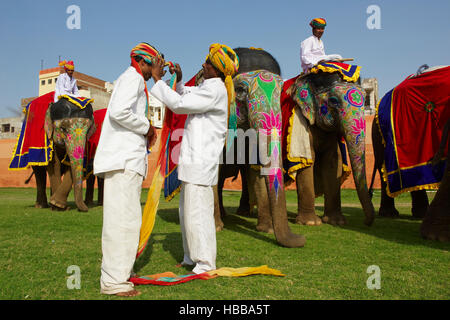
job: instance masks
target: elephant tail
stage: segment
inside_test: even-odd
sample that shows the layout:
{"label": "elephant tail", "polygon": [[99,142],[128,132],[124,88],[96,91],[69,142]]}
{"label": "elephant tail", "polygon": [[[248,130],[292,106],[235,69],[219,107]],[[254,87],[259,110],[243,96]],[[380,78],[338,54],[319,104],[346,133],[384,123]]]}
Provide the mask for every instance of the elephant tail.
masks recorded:
{"label": "elephant tail", "polygon": [[25,182],[25,184],[28,184],[33,176],[34,174],[34,170],[29,177]]}
{"label": "elephant tail", "polygon": [[374,162],[374,167],[373,169],[371,181],[370,185],[369,190],[368,192],[371,199],[373,198],[373,187],[376,174],[377,170],[376,162],[375,164]]}

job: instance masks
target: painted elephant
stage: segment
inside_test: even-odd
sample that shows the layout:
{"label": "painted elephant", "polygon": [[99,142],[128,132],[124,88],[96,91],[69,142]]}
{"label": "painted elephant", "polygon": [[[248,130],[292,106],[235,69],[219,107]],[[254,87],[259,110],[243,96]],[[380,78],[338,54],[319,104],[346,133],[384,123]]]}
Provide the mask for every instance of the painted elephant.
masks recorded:
{"label": "painted elephant", "polygon": [[316,194],[324,193],[324,214],[321,221],[334,225],[346,225],[346,220],[341,211],[340,189],[342,172],[342,155],[338,145],[340,138],[344,137],[348,151],[357,193],[365,215],[364,223],[369,226],[374,222],[374,208],[367,187],[365,164],[365,132],[364,93],[360,86],[355,83],[344,81],[339,73],[328,73],[320,72],[316,74],[311,73],[305,76],[299,76],[289,88],[287,92],[296,103],[303,116],[307,121],[307,128],[310,141],[311,154],[313,165],[296,171],[296,181],[298,197],[298,214],[296,219],[297,223],[309,225],[318,225],[322,223],[315,213],[314,198]]}
{"label": "painted elephant", "polygon": [[395,206],[394,198],[401,193],[410,191],[412,200],[411,211],[413,217],[423,219],[429,207],[429,202],[426,189],[436,189],[444,174],[445,161],[442,160],[432,168],[430,161],[440,141],[440,133],[445,123],[450,116],[449,100],[450,82],[450,67],[435,67],[429,68],[425,64],[416,72],[383,96],[378,106],[372,128],[372,137],[375,161],[372,177],[372,184],[377,171],[381,178],[381,197],[379,215],[386,217],[398,217],[399,213]]}
{"label": "painted elephant", "polygon": [[[53,142],[53,153],[47,167],[32,167],[35,173],[37,186],[37,206],[45,207],[47,205],[46,192],[46,180],[45,168],[49,175],[52,194],[49,202],[54,208],[63,210],[67,208],[67,197],[71,190],[73,184],[75,202],[79,211],[88,211],[88,208],[83,200],[82,188],[85,148],[87,139],[95,130],[93,119],[93,110],[91,104],[87,104],[84,108],[80,108],[65,98],[61,98],[58,102],[49,105],[46,115],[44,127],[48,138]],[[62,169],[62,162],[70,165],[70,169],[66,171]],[[63,178],[61,182],[61,175]]]}
{"label": "painted elephant", "polygon": [[450,161],[448,157],[450,154],[450,144],[447,144],[450,132],[450,118],[445,125],[439,150],[436,154],[432,162],[435,166],[441,159],[446,145],[448,145],[447,150],[446,168],[440,186],[427,211],[421,225],[420,232],[422,236],[427,239],[443,241],[447,242],[450,241]]}
{"label": "painted elephant", "polygon": [[[267,215],[259,216],[258,228],[267,230],[272,228],[278,243],[286,247],[303,247],[306,241],[304,236],[292,233],[288,225],[286,203],[282,170],[281,147],[281,118],[280,95],[283,82],[280,76],[265,70],[259,70],[240,73],[233,78],[236,94],[236,110],[237,136],[232,146],[233,150],[241,150],[241,154],[248,154],[253,169],[247,169],[249,185],[263,188],[256,193],[265,193],[267,197],[256,197],[261,201],[258,205],[259,211],[266,211]],[[216,224],[220,217],[215,209]],[[246,137],[249,137],[248,150],[245,141]],[[249,164],[242,158],[241,163]]]}

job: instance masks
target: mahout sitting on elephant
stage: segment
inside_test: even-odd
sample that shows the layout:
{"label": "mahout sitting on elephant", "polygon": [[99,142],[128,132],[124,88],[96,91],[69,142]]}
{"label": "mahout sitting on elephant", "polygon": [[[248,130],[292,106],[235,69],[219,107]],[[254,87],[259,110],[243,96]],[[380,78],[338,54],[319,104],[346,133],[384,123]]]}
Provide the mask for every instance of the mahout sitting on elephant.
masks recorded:
{"label": "mahout sitting on elephant", "polygon": [[[89,210],[82,198],[82,185],[86,142],[87,138],[95,129],[93,118],[92,100],[85,98],[77,98],[65,95],[53,104],[54,92],[51,92],[34,100],[27,106],[25,118],[15,151],[10,166],[11,170],[25,169],[32,166],[36,178],[37,190],[36,207],[48,207],[46,193],[46,170],[50,178],[51,194],[50,203],[53,208],[64,210],[67,208],[67,198],[73,184],[76,207],[81,211]],[[70,166],[66,171],[63,163]]]}
{"label": "mahout sitting on elephant", "polygon": [[[343,172],[342,157],[338,143],[343,135],[349,148],[349,152],[358,194],[366,215],[365,224],[371,225],[374,218],[374,209],[368,193],[365,175],[365,147],[364,95],[362,89],[357,85],[343,80],[339,74],[318,72],[307,77],[297,77],[290,80],[287,98],[291,99],[292,109],[287,113],[297,117],[297,121],[302,121],[304,130],[302,134],[291,134],[290,141],[307,142],[307,149],[309,156],[304,157],[302,165],[284,166],[290,177],[296,181],[299,205],[297,223],[312,225],[320,225],[321,219],[315,215],[314,198],[317,193],[325,193],[325,213],[323,218],[324,222],[341,225],[347,223],[341,211],[340,194],[340,186]],[[247,166],[245,171],[241,168],[243,191],[239,211],[244,212],[250,207],[248,203],[251,194],[255,192],[249,185],[250,193],[245,188],[246,179],[245,175],[251,170]],[[242,64],[246,61],[252,61],[253,66],[247,62],[247,69],[252,70],[258,62],[258,55],[265,51],[248,49],[242,54],[235,49],[239,56]],[[258,205],[258,216],[260,221],[265,213],[260,211],[264,208],[264,194],[256,191],[256,201]],[[264,223],[258,222],[258,231],[271,231],[270,227],[263,227]],[[218,190],[220,195],[224,177],[220,176]],[[226,170],[229,175],[236,175],[236,171]],[[222,222],[216,220],[216,226],[220,229]],[[254,190],[263,190],[257,186]],[[259,185],[253,181],[254,186]]]}

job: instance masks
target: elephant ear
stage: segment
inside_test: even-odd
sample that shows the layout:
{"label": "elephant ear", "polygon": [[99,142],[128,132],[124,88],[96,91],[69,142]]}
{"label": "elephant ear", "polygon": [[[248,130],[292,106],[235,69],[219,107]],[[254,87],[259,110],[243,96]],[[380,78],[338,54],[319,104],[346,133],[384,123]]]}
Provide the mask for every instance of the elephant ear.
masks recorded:
{"label": "elephant ear", "polygon": [[313,98],[314,98],[308,83],[299,77],[296,79],[295,83],[290,86],[286,93],[291,96],[294,101],[299,107],[301,111],[304,116],[308,121],[311,126],[315,123],[314,101]]}

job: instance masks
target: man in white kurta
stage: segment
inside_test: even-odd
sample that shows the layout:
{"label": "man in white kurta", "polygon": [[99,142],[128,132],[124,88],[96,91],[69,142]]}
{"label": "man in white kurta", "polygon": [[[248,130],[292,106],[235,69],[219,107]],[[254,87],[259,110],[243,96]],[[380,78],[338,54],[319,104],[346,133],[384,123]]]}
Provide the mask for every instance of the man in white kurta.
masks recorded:
{"label": "man in white kurta", "polygon": [[[192,271],[197,274],[216,269],[216,238],[214,216],[214,198],[212,186],[217,184],[219,159],[224,147],[226,137],[228,116],[228,89],[224,82],[225,76],[231,72],[221,71],[213,59],[209,59],[203,64],[204,82],[197,87],[186,87],[179,81],[175,92],[159,77],[157,71],[152,75],[155,83],[150,92],[176,114],[187,114],[180,152],[178,167],[178,179],[182,181],[180,197],[179,214],[184,253],[182,265],[195,265]],[[210,53],[217,54],[219,50],[228,64],[238,63],[237,57],[232,63],[230,57],[225,53],[233,51],[226,46],[215,44],[214,49],[210,49]],[[181,70],[178,65],[174,69],[180,79],[181,77]],[[234,69],[233,75],[237,69],[236,65]]]}
{"label": "man in white kurta", "polygon": [[59,64],[64,67],[64,73],[59,75],[56,81],[54,98],[54,102],[57,102],[59,100],[59,96],[64,95],[68,95],[76,97],[80,97],[78,89],[77,81],[73,76],[74,70],[74,66],[73,61],[63,61]]}
{"label": "man in white kurta", "polygon": [[326,55],[323,42],[321,38],[323,34],[326,23],[325,19],[321,18],[316,18],[309,23],[312,28],[313,35],[301,42],[301,48],[300,52],[301,60],[301,66],[304,73],[309,73],[310,69],[314,66],[321,61],[343,59],[340,55],[336,54]]}
{"label": "man in white kurta", "polygon": [[103,226],[102,233],[102,253],[103,253],[100,284],[102,293],[124,296],[134,296],[140,294],[129,280],[136,257],[142,220],[141,197],[142,182],[147,173],[147,149],[155,135],[154,130],[147,118],[146,110],[148,105],[146,87],[146,81],[150,79],[153,59],[151,55],[145,56],[146,43],[140,43],[131,53],[132,64],[117,80],[105,116],[94,162],[94,174],[104,178]]}

